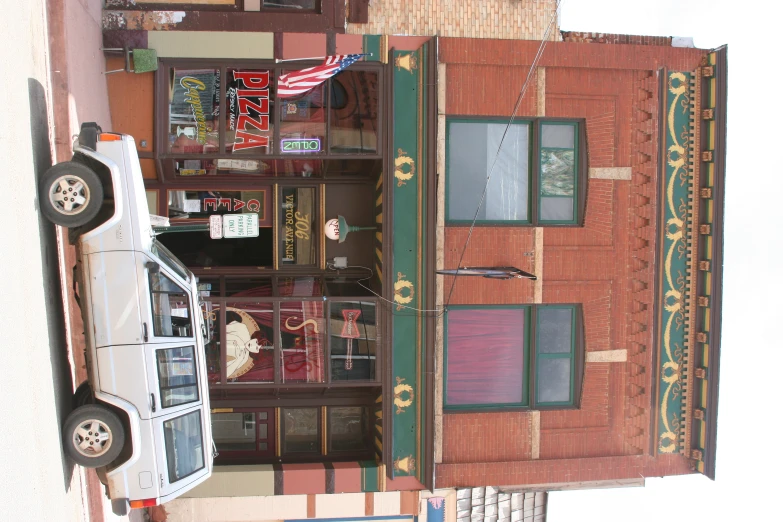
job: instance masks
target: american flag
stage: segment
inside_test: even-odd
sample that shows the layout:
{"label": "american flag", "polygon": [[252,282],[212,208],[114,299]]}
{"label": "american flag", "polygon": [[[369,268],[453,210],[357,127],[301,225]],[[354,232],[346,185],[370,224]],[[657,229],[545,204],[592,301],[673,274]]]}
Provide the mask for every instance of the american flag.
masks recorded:
{"label": "american flag", "polygon": [[347,55],[341,55],[327,56],[321,65],[287,73],[280,76],[278,82],[278,98],[289,98],[299,95],[308,91],[345,69],[364,56],[366,54],[349,54]]}

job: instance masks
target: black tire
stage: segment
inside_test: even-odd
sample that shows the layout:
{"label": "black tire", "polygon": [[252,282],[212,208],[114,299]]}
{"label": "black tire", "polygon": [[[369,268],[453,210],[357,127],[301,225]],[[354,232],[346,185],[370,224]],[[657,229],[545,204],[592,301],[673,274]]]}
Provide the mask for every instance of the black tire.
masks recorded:
{"label": "black tire", "polygon": [[78,386],[73,395],[72,409],[76,409],[80,407],[85,405],[92,404],[94,401],[93,392],[87,380]]}
{"label": "black tire", "polygon": [[104,406],[96,405],[85,405],[76,409],[67,417],[63,429],[63,440],[65,449],[69,456],[78,464],[87,468],[95,468],[107,466],[118,457],[123,448],[125,437],[124,429],[120,420],[115,414]]}
{"label": "black tire", "polygon": [[[39,203],[42,213],[49,221],[65,227],[72,228],[85,225],[95,218],[103,203],[104,193],[102,184],[97,174],[88,167],[75,161],[70,161],[54,165],[46,171],[39,181]],[[73,191],[74,198],[67,198],[62,195],[67,191]]]}

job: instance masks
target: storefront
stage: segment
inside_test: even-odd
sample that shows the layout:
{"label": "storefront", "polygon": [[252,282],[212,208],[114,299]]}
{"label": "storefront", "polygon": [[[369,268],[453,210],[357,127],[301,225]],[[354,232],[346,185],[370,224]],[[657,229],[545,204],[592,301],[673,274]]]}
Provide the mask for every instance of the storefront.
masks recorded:
{"label": "storefront", "polygon": [[[159,240],[199,277],[206,331],[213,428],[219,456],[216,464],[277,464],[351,462],[378,468],[376,487],[381,487],[381,475],[414,477],[425,483],[425,457],[426,383],[428,319],[403,307],[430,309],[435,293],[425,282],[426,266],[435,251],[426,245],[427,230],[435,224],[426,198],[434,196],[427,174],[434,161],[432,114],[435,81],[425,87],[424,78],[436,75],[434,66],[425,68],[431,50],[414,40],[416,51],[384,51],[384,60],[376,59],[382,46],[377,38],[362,41],[375,45],[376,61],[361,60],[310,91],[294,95],[278,91],[279,76],[319,62],[162,57],[152,84],[153,132],[136,131],[151,213],[169,218],[173,230],[160,235]],[[117,122],[138,123],[134,99],[112,106],[116,131],[125,131]],[[241,230],[215,237],[214,223],[240,222]],[[125,85],[126,96],[144,97]]]}

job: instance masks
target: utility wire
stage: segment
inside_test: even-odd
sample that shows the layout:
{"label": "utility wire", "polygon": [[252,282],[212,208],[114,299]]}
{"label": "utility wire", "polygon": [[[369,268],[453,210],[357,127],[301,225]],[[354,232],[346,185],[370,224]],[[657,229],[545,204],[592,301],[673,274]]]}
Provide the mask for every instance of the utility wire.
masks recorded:
{"label": "utility wire", "polygon": [[506,135],[516,116],[517,111],[521,103],[533,74],[542,55],[552,28],[556,19],[559,8],[562,0],[558,0],[548,26],[542,38],[540,45],[528,72],[528,74],[521,89],[510,118],[503,133],[494,158],[478,205],[457,265],[457,273],[453,278],[449,294],[443,309],[444,311],[448,308],[456,283],[465,253],[473,232],[480,210],[484,203],[490,181],[502,148]]}

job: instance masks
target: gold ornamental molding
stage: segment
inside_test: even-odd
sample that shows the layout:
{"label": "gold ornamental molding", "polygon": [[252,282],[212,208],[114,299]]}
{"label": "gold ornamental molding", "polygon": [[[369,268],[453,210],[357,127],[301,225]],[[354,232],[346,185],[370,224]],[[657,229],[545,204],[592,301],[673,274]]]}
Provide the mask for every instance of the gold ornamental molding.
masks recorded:
{"label": "gold ornamental molding", "polygon": [[394,389],[394,403],[397,408],[396,410],[396,414],[400,414],[404,412],[406,408],[412,405],[414,400],[414,390],[412,386],[404,383],[405,379],[406,378],[396,377],[397,384]]}
{"label": "gold ornamental molding", "polygon": [[[401,305],[407,305],[413,301],[415,293],[415,289],[413,284],[407,280],[405,274],[398,272],[397,275],[397,280],[394,284],[394,300],[397,305],[396,309],[399,311],[404,307]],[[407,292],[407,295],[403,295]]]}
{"label": "gold ornamental molding", "polygon": [[394,175],[397,180],[397,186],[401,187],[406,184],[406,182],[412,179],[416,172],[416,167],[415,160],[409,156],[400,148],[397,149],[397,154],[394,161]]}

